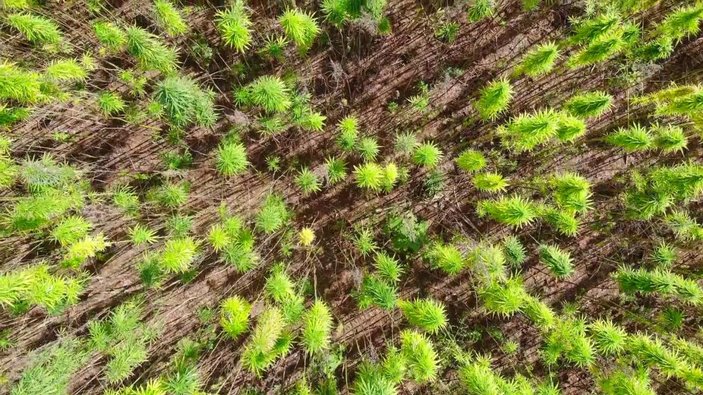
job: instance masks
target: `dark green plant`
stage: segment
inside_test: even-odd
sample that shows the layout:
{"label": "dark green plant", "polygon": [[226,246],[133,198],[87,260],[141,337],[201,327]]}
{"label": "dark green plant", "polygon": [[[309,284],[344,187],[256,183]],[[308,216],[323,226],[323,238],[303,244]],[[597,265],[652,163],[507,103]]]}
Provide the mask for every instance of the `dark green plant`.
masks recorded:
{"label": "dark green plant", "polygon": [[338,183],[342,181],[346,178],[347,174],[347,170],[345,161],[340,158],[330,157],[325,160],[325,166],[327,173],[327,179],[330,184],[334,184]]}

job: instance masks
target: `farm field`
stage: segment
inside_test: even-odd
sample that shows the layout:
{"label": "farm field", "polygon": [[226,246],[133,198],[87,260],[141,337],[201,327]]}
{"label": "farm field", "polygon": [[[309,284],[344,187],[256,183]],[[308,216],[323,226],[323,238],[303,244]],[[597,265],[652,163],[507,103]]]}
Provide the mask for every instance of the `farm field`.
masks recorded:
{"label": "farm field", "polygon": [[204,1],[156,0],[0,0],[0,394],[184,395],[189,394],[391,395],[400,394],[539,395],[576,394],[635,395],[703,393],[703,246],[703,2],[690,0],[439,0]]}

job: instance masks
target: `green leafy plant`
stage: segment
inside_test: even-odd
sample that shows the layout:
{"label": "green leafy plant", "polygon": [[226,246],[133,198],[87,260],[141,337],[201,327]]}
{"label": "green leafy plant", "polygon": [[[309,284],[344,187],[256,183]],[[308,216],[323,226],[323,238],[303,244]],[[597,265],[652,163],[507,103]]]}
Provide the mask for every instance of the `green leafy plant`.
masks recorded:
{"label": "green leafy plant", "polygon": [[232,176],[240,174],[246,170],[249,165],[247,157],[246,147],[242,143],[236,142],[224,142],[217,148],[216,166],[217,170],[222,174],[226,176]]}
{"label": "green leafy plant", "polygon": [[315,20],[313,15],[297,9],[289,9],[279,18],[279,22],[285,33],[288,39],[294,43],[302,53],[305,53],[312,45],[321,31]]}
{"label": "green leafy plant", "polygon": [[23,104],[33,104],[42,100],[44,96],[41,90],[41,84],[40,75],[34,72],[22,70],[14,64],[4,61],[0,63],[0,99],[7,100],[11,100]]}
{"label": "green leafy plant", "polygon": [[525,248],[521,241],[515,235],[510,235],[503,240],[503,249],[504,255],[507,261],[510,265],[514,267],[518,267],[524,263],[527,258]]}
{"label": "green leafy plant", "polygon": [[468,10],[468,20],[474,23],[485,19],[490,17],[494,14],[494,10],[495,6],[493,0],[475,0]]}
{"label": "green leafy plant", "polygon": [[432,267],[440,269],[451,275],[457,274],[465,267],[466,263],[462,253],[457,247],[450,244],[444,244],[440,242],[435,242],[426,253],[426,257],[429,261]]}
{"label": "green leafy plant", "polygon": [[358,121],[356,117],[352,116],[348,116],[339,121],[338,126],[339,136],[338,134],[337,143],[343,151],[352,151],[356,146],[359,137],[358,134]]}
{"label": "green leafy plant", "polygon": [[295,182],[302,192],[304,197],[312,193],[317,192],[321,189],[321,182],[318,176],[306,167],[302,167],[299,172],[295,179]]}
{"label": "green leafy plant", "polygon": [[191,78],[180,76],[170,76],[161,81],[156,88],[154,95],[154,100],[162,106],[167,117],[174,127],[184,127],[194,124],[202,126],[212,126],[216,121],[217,117],[214,109],[213,100],[214,93],[208,90],[204,90]]}
{"label": "green leafy plant", "polygon": [[486,165],[486,160],[484,156],[480,151],[472,149],[466,149],[459,154],[455,161],[458,167],[464,171],[469,172],[475,172],[483,169]]}
{"label": "green leafy plant", "polygon": [[128,53],[135,57],[140,68],[146,71],[156,70],[165,74],[169,74],[175,72],[177,67],[177,53],[175,49],[169,48],[161,42],[157,36],[139,27],[130,27],[125,30],[126,38],[126,46]]}
{"label": "green leafy plant", "polygon": [[20,33],[29,41],[35,44],[43,45],[47,44],[52,45],[58,45],[63,39],[63,35],[55,22],[44,17],[35,15],[28,13],[13,13],[6,16],[6,20],[9,25]]}
{"label": "green leafy plant", "polygon": [[564,104],[564,108],[572,115],[582,118],[595,117],[599,116],[609,109],[612,103],[612,96],[604,92],[598,91],[579,93],[572,97]]}
{"label": "green leafy plant", "polygon": [[34,353],[30,356],[29,365],[25,369],[17,382],[9,390],[11,395],[23,395],[38,394],[50,390],[60,392],[68,392],[71,378],[88,360],[89,354],[80,340],[74,337],[63,336],[55,343]]}
{"label": "green leafy plant", "polygon": [[167,34],[171,36],[176,36],[184,34],[188,31],[188,27],[179,10],[168,0],[154,0],[154,9],[158,23]]}
{"label": "green leafy plant", "polygon": [[665,153],[672,153],[676,152],[681,153],[687,148],[688,140],[682,128],[677,126],[670,125],[666,126],[658,126],[654,128],[654,132],[653,145],[661,150]]}
{"label": "green leafy plant", "polygon": [[275,307],[268,307],[258,316],[256,325],[249,339],[244,348],[241,358],[244,367],[251,372],[259,376],[280,357],[287,354],[292,342],[292,338],[289,333],[285,332],[284,322],[281,311]]}
{"label": "green leafy plant", "polygon": [[444,305],[437,301],[430,299],[417,299],[413,301],[398,301],[398,306],[410,324],[419,328],[429,333],[435,333],[446,326],[447,322]]}
{"label": "green leafy plant", "polygon": [[375,275],[365,275],[363,279],[357,295],[358,303],[360,308],[365,309],[373,305],[377,306],[385,310],[391,310],[396,307],[397,299],[397,290],[395,286],[387,282]]}
{"label": "green leafy plant", "polygon": [[290,214],[282,197],[274,194],[270,194],[266,198],[259,211],[256,218],[256,226],[262,230],[265,233],[269,234],[281,229],[286,224],[290,217]]}
{"label": "green leafy plant", "polygon": [[251,305],[244,299],[238,296],[232,296],[222,301],[220,308],[220,324],[223,329],[231,338],[235,339],[247,330],[249,322],[249,317],[251,310]]}
{"label": "green leafy plant", "polygon": [[396,284],[398,282],[405,271],[405,269],[396,258],[385,253],[381,252],[376,254],[374,262],[374,266],[381,277],[386,281],[392,284]]}
{"label": "green leafy plant", "polygon": [[373,191],[379,191],[383,185],[384,173],[384,169],[376,163],[368,162],[354,167],[354,174],[356,185],[361,188]]}
{"label": "green leafy plant", "polygon": [[367,162],[373,161],[377,156],[380,150],[379,145],[377,141],[374,137],[365,137],[361,138],[356,146],[356,148],[359,154],[364,161]]}
{"label": "green leafy plant", "polygon": [[111,22],[99,21],[95,21],[92,25],[95,34],[99,42],[108,50],[112,52],[118,52],[125,48],[127,41],[127,36],[125,31],[115,24]]}
{"label": "green leafy plant", "polygon": [[317,299],[303,317],[303,324],[302,341],[304,346],[308,353],[313,354],[318,354],[330,348],[331,341],[330,336],[332,328],[332,317],[328,307],[322,300]]}
{"label": "green leafy plant", "polygon": [[616,325],[611,320],[598,320],[588,325],[588,331],[596,349],[603,355],[616,355],[623,352],[627,343],[627,332],[622,328]]}
{"label": "green leafy plant", "polygon": [[481,173],[475,175],[473,179],[473,183],[476,188],[481,191],[492,192],[500,192],[504,191],[509,185],[508,181],[500,174],[492,172],[487,172]]}
{"label": "green leafy plant", "polygon": [[436,144],[432,142],[427,142],[419,145],[415,150],[413,154],[413,160],[415,164],[428,168],[432,168],[436,167],[439,163],[443,156],[442,152]]}
{"label": "green leafy plant", "polygon": [[564,278],[569,276],[574,272],[572,260],[569,253],[554,245],[541,245],[539,248],[539,257],[541,262],[546,265],[553,274],[558,278]]}
{"label": "green leafy plant", "polygon": [[478,203],[477,208],[477,212],[480,217],[487,216],[499,222],[515,228],[519,228],[523,226],[531,224],[539,215],[537,206],[529,200],[514,194],[512,197],[504,197],[494,200],[483,200]]}
{"label": "green leafy plant", "polygon": [[532,150],[539,145],[544,144],[557,135],[560,118],[557,113],[552,110],[543,110],[532,114],[522,114],[514,118],[507,124],[502,126],[498,129],[498,133],[502,140],[503,145],[518,153]]}
{"label": "green leafy plant", "polygon": [[159,262],[164,271],[174,273],[183,273],[190,270],[191,265],[196,259],[198,252],[198,243],[191,237],[183,237],[181,238],[171,239],[166,242],[159,255]]}
{"label": "green leafy plant", "polygon": [[414,380],[420,383],[430,382],[437,378],[439,366],[439,358],[435,352],[433,344],[424,334],[409,330],[403,330],[400,335],[401,342],[400,351],[406,361],[409,376]]}
{"label": "green leafy plant", "polygon": [[636,269],[621,267],[614,275],[615,280],[623,292],[630,294],[640,293],[645,294],[657,294],[668,295],[682,300],[693,305],[698,305],[702,302],[703,291],[696,281],[689,279],[673,273],[661,270],[648,271],[645,269]]}
{"label": "green leafy plant", "polygon": [[240,52],[243,52],[250,47],[252,39],[251,32],[251,28],[252,23],[249,16],[249,13],[243,1],[235,1],[229,8],[223,11],[219,11],[216,16],[216,23],[225,44],[235,49]]}
{"label": "green leafy plant", "polygon": [[559,50],[557,45],[553,42],[548,42],[540,45],[529,51],[523,58],[520,63],[516,68],[516,75],[524,74],[530,77],[537,77],[549,73],[553,68],[555,63],[559,56]]}
{"label": "green leafy plant", "polygon": [[250,103],[254,105],[259,106],[269,113],[279,113],[287,111],[292,105],[290,90],[282,80],[275,76],[268,75],[260,77],[245,87],[243,91],[244,96],[243,99],[244,104]]}
{"label": "green leafy plant", "polygon": [[650,149],[654,142],[654,139],[650,131],[646,128],[638,124],[635,124],[628,128],[621,128],[605,137],[605,141],[608,143],[621,148],[627,152],[635,152]]}
{"label": "green leafy plant", "polygon": [[506,79],[499,79],[492,82],[485,87],[481,89],[479,98],[474,105],[482,118],[487,119],[491,119],[495,118],[503,112],[506,111],[512,98],[513,92],[510,82]]}
{"label": "green leafy plant", "polygon": [[118,94],[111,92],[107,91],[99,94],[97,100],[97,104],[100,111],[104,116],[113,116],[125,110],[126,105],[122,98]]}
{"label": "green leafy plant", "polygon": [[325,167],[327,171],[327,179],[330,184],[334,184],[338,183],[342,181],[346,178],[347,174],[346,165],[345,161],[340,158],[330,157],[325,160]]}

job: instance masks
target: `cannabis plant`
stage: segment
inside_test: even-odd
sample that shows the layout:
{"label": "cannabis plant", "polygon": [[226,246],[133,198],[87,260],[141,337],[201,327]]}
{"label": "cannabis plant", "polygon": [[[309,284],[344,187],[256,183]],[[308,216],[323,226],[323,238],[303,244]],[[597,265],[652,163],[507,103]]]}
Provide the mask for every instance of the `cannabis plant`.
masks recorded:
{"label": "cannabis plant", "polygon": [[299,172],[295,179],[295,183],[302,192],[303,196],[307,196],[312,193],[320,191],[321,187],[321,182],[318,176],[314,173],[307,167],[302,167]]}
{"label": "cannabis plant", "polygon": [[315,20],[313,15],[301,10],[295,9],[289,9],[279,18],[279,22],[289,40],[293,42],[298,48],[301,53],[305,53],[312,45],[319,34],[320,30]]}
{"label": "cannabis plant", "polygon": [[92,24],[93,30],[98,40],[103,47],[109,51],[114,52],[118,52],[125,48],[127,41],[127,35],[124,30],[112,22],[97,21]]}
{"label": "cannabis plant", "polygon": [[161,81],[156,88],[154,95],[154,100],[162,106],[167,117],[174,127],[182,128],[194,124],[201,126],[213,126],[217,119],[213,102],[214,93],[208,90],[204,90],[191,78],[180,76],[170,76]]}
{"label": "cannabis plant", "polygon": [[53,21],[44,17],[35,15],[28,13],[14,13],[6,16],[6,20],[9,26],[21,33],[27,40],[35,44],[44,45],[46,44],[53,45],[59,44],[62,40],[63,36],[56,23]]}
{"label": "cannabis plant", "polygon": [[435,333],[446,326],[447,322],[444,305],[439,302],[432,299],[417,299],[413,301],[406,301],[402,300],[398,302],[398,306],[410,324],[419,328],[429,333]]}
{"label": "cannabis plant", "polygon": [[553,42],[546,42],[548,43],[541,44],[527,53],[516,68],[516,74],[523,74],[532,77],[537,77],[549,73],[553,68],[555,63],[559,56],[559,47]]}
{"label": "cannabis plant", "polygon": [[244,299],[238,296],[233,296],[222,301],[220,308],[220,324],[225,332],[232,338],[235,339],[247,330],[249,321],[249,316],[251,309],[251,305]]}
{"label": "cannabis plant", "polygon": [[334,184],[338,183],[342,181],[346,178],[347,174],[347,169],[345,161],[340,158],[330,157],[325,160],[325,166],[327,173],[326,177],[330,184]]}
{"label": "cannabis plant", "polygon": [[442,152],[436,144],[432,142],[427,142],[419,145],[415,150],[413,154],[413,160],[416,165],[422,166],[426,168],[432,168],[436,167],[439,163],[443,156]]}
{"label": "cannabis plant", "polygon": [[117,94],[112,92],[106,91],[99,94],[97,98],[97,104],[100,111],[104,116],[108,117],[113,116],[125,110],[126,105],[122,98]]}
{"label": "cannabis plant", "polygon": [[376,254],[374,262],[374,267],[382,278],[390,284],[397,284],[404,273],[405,269],[395,257],[382,252]]}
{"label": "cannabis plant", "polygon": [[611,320],[598,320],[588,325],[588,331],[596,349],[603,355],[608,356],[621,354],[625,349],[627,342],[627,332],[622,328],[616,325]]}
{"label": "cannabis plant", "polygon": [[128,52],[135,57],[140,68],[146,71],[156,70],[166,74],[172,73],[176,71],[177,53],[175,49],[169,48],[164,44],[160,40],[157,36],[139,27],[130,27],[125,30],[126,38],[126,47]]}
{"label": "cannabis plant", "polygon": [[462,253],[456,246],[439,242],[435,242],[426,253],[426,258],[430,263],[433,268],[438,268],[451,275],[457,274],[465,267],[466,263]]}
{"label": "cannabis plant", "polygon": [[487,216],[499,222],[515,228],[519,228],[523,226],[531,224],[539,215],[538,207],[534,203],[527,199],[521,197],[517,195],[509,197],[504,197],[494,200],[483,200],[478,203],[476,211],[481,218]]}
{"label": "cannabis plant", "polygon": [[269,234],[275,232],[283,227],[287,222],[291,216],[282,197],[274,194],[270,194],[265,199],[256,218],[256,226],[262,230],[265,233]]}
{"label": "cannabis plant", "polygon": [[252,104],[260,107],[265,111],[269,113],[279,113],[287,111],[292,105],[290,90],[282,80],[276,76],[266,75],[258,78],[244,88],[241,94],[243,94],[239,101],[243,104]]}
{"label": "cannabis plant", "polygon": [[507,262],[513,267],[519,267],[524,263],[527,258],[525,248],[520,239],[513,235],[510,235],[503,240],[502,244],[503,248],[503,252]]}
{"label": "cannabis plant", "polygon": [[337,143],[342,150],[347,151],[352,151],[356,147],[358,138],[358,121],[356,117],[352,116],[347,116],[341,120],[338,124],[339,136],[338,134]]}
{"label": "cannabis plant", "polygon": [[699,305],[703,300],[703,291],[696,281],[684,278],[683,276],[669,272],[660,270],[648,271],[645,269],[633,269],[624,267],[619,269],[614,275],[616,281],[622,291],[629,294],[640,293],[646,294],[650,293],[668,295],[682,300],[692,305]]}
{"label": "cannabis plant", "polygon": [[384,173],[384,169],[376,163],[369,162],[354,167],[354,174],[356,185],[361,188],[373,191],[378,191],[383,187]]}
{"label": "cannabis plant", "polygon": [[635,152],[649,149],[653,144],[654,139],[650,131],[646,128],[638,124],[635,124],[628,128],[621,128],[605,137],[605,141],[608,143],[621,148],[627,152]]}
{"label": "cannabis plant", "polygon": [[474,176],[473,181],[474,186],[480,191],[491,192],[503,192],[509,185],[508,180],[504,178],[501,174],[493,172],[486,172],[484,173],[479,173]]}
{"label": "cannabis plant", "polygon": [[267,307],[258,317],[257,322],[241,356],[242,363],[247,370],[259,376],[279,358],[287,354],[292,344],[292,337],[289,333],[285,331],[284,322],[281,311],[275,307]]}
{"label": "cannabis plant", "polygon": [[184,237],[168,240],[165,244],[159,255],[160,266],[167,272],[178,273],[183,273],[190,270],[191,265],[196,259],[198,252],[198,244],[192,237]]}
{"label": "cannabis plant", "polygon": [[216,16],[216,23],[225,44],[242,53],[250,47],[252,39],[250,27],[252,23],[250,20],[249,13],[243,1],[235,1],[229,8],[223,11],[219,11]]}
{"label": "cannabis plant", "polygon": [[485,309],[491,313],[502,316],[510,316],[520,311],[523,307],[527,294],[523,287],[522,282],[518,277],[513,277],[503,282],[494,280],[479,287],[478,294],[482,302]]}
{"label": "cannabis plant", "polygon": [[500,79],[492,82],[481,90],[479,100],[475,103],[475,107],[483,119],[491,119],[495,118],[503,112],[506,111],[511,100],[513,92],[510,83],[507,79]]}
{"label": "cannabis plant", "polygon": [[22,70],[14,64],[4,61],[0,63],[0,99],[14,101],[21,104],[27,105],[36,103],[44,98],[40,76],[38,73],[29,71]]}
{"label": "cannabis plant", "polygon": [[480,151],[472,149],[463,150],[455,160],[457,166],[464,171],[471,173],[481,170],[486,166],[486,160],[484,156]]}
{"label": "cannabis plant", "polygon": [[232,176],[243,173],[249,165],[249,162],[247,158],[246,148],[242,143],[236,142],[225,142],[217,148],[216,167],[219,172],[225,176]]}
{"label": "cannabis plant", "polygon": [[546,337],[543,352],[543,357],[546,363],[550,365],[556,364],[561,358],[580,367],[590,367],[595,361],[595,352],[593,343],[586,333],[586,324],[584,320],[574,318],[558,319],[555,326]]}
{"label": "cannabis plant", "polygon": [[405,330],[400,333],[401,344],[400,351],[406,361],[408,376],[419,383],[431,382],[437,378],[439,366],[439,358],[435,352],[433,344],[424,334],[409,330]]}
{"label": "cannabis plant", "polygon": [[612,96],[604,92],[598,91],[579,93],[572,97],[564,104],[564,108],[571,114],[580,118],[597,117],[609,109],[612,103]]}
{"label": "cannabis plant", "polygon": [[157,21],[161,27],[170,36],[176,36],[184,34],[188,31],[188,27],[182,16],[180,11],[168,0],[154,0],[154,9]]}
{"label": "cannabis plant", "polygon": [[330,338],[332,327],[332,317],[328,307],[323,301],[318,299],[313,304],[308,311],[304,314],[303,319],[302,343],[308,353],[313,354],[318,354],[326,350],[330,347],[331,340]]}
{"label": "cannabis plant", "polygon": [[383,279],[376,275],[365,275],[363,279],[357,295],[358,304],[360,308],[365,309],[375,305],[385,310],[391,310],[396,307],[397,299],[397,290],[395,285],[389,283]]}
{"label": "cannabis plant", "polygon": [[471,22],[477,22],[483,20],[492,16],[494,12],[495,5],[493,0],[475,0],[468,10],[468,20]]}
{"label": "cannabis plant", "polygon": [[530,151],[540,145],[544,144],[557,135],[560,118],[558,114],[552,110],[543,110],[530,114],[522,114],[514,118],[507,124],[502,126],[498,129],[498,133],[502,140],[502,144],[517,153],[521,153],[526,151]]}

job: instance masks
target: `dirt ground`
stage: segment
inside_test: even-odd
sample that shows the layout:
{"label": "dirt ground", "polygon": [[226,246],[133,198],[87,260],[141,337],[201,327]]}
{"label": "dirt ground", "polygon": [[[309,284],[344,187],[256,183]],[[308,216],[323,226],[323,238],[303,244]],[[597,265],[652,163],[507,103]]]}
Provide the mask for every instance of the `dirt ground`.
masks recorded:
{"label": "dirt ground", "polygon": [[[611,231],[602,230],[620,207],[624,173],[633,168],[680,161],[680,156],[651,153],[626,155],[603,144],[599,137],[619,126],[648,119],[651,108],[631,106],[627,98],[677,83],[697,83],[703,73],[703,36],[684,41],[670,59],[643,71],[645,78],[628,85],[615,61],[574,71],[565,68],[563,55],[557,72],[540,79],[522,77],[515,82],[510,113],[492,122],[481,122],[471,104],[484,84],[509,72],[527,48],[536,43],[563,38],[570,28],[570,16],[582,13],[580,2],[564,2],[526,14],[516,1],[499,1],[499,11],[491,20],[470,24],[461,16],[459,39],[448,45],[436,39],[430,17],[438,5],[414,0],[389,1],[388,15],[394,31],[390,36],[374,36],[357,25],[338,30],[326,26],[330,45],[317,44],[305,59],[292,55],[284,65],[266,63],[254,55],[245,58],[224,49],[214,25],[214,7],[206,7],[190,16],[191,28],[209,40],[216,54],[207,70],[183,55],[184,72],[194,75],[203,84],[216,90],[220,120],[214,128],[189,130],[186,138],[194,165],[175,175],[193,185],[185,212],[194,215],[195,234],[202,237],[217,219],[217,208],[223,200],[238,214],[250,218],[269,191],[280,192],[295,211],[294,227],[313,226],[321,251],[315,255],[299,251],[285,261],[296,278],[311,276],[318,292],[331,307],[338,326],[333,341],[346,346],[346,358],[336,375],[344,394],[362,357],[380,353],[405,325],[399,312],[390,313],[377,309],[359,310],[351,296],[363,270],[372,263],[355,253],[346,235],[354,224],[378,220],[388,210],[404,208],[431,222],[431,234],[475,240],[499,240],[510,231],[475,214],[476,201],[484,197],[452,163],[458,152],[469,146],[487,150],[501,150],[493,130],[511,115],[547,106],[557,107],[577,91],[599,89],[614,94],[614,106],[604,115],[588,123],[588,135],[571,147],[551,147],[518,157],[502,150],[508,161],[490,163],[516,182],[509,189],[528,194],[527,180],[559,170],[573,170],[588,178],[594,187],[593,205],[577,237],[563,237],[540,223],[518,232],[531,255],[522,272],[527,289],[557,310],[566,302],[578,302],[581,312],[595,318],[609,316],[632,331],[639,329],[631,313],[654,319],[666,303],[646,298],[635,302],[621,298],[609,274],[621,263],[641,260],[664,232],[660,224],[618,220]],[[160,324],[163,332],[150,347],[149,361],[139,367],[127,383],[140,382],[164,372],[179,340],[196,332],[202,325],[196,313],[204,307],[216,307],[221,300],[236,293],[255,301],[260,295],[266,271],[280,259],[277,237],[258,239],[263,265],[243,275],[222,262],[214,252],[205,249],[199,260],[197,276],[188,284],[172,278],[160,289],[145,289],[135,267],[143,251],[123,242],[135,221],[119,213],[107,200],[88,204],[84,215],[115,244],[90,270],[92,275],[80,302],[58,316],[48,316],[37,308],[18,318],[0,314],[0,330],[7,329],[16,345],[0,356],[0,365],[11,381],[18,379],[32,351],[55,341],[60,331],[86,335],[88,320],[104,316],[114,307],[136,295],[146,293],[146,321]],[[100,117],[90,95],[78,103],[46,105],[10,132],[16,158],[48,152],[81,168],[97,192],[106,194],[129,173],[141,172],[158,181],[174,175],[165,171],[161,157],[167,146],[156,137],[166,126],[155,121],[139,126]],[[435,141],[446,154],[440,167],[447,171],[443,191],[428,199],[420,182],[410,182],[385,195],[364,194],[348,180],[304,199],[293,184],[293,172],[272,176],[265,168],[264,157],[279,154],[284,164],[301,163],[319,171],[326,157],[338,151],[334,144],[336,121],[352,113],[360,119],[363,132],[378,137],[384,157],[393,157],[393,137],[399,131],[414,130],[424,139]],[[253,121],[232,102],[232,88],[264,74],[279,73],[292,69],[312,94],[314,107],[328,117],[324,132],[310,133],[293,129],[273,138],[247,132],[245,142],[254,167],[244,175],[225,180],[214,170],[214,149],[229,127]],[[469,273],[453,277],[434,271],[419,259],[411,262],[401,290],[402,297],[431,296],[447,305],[452,330],[459,334],[493,327],[521,345],[518,353],[508,356],[485,330],[480,340],[465,347],[494,355],[495,364],[507,377],[534,363],[536,376],[546,377],[548,370],[539,360],[541,337],[524,317],[496,318],[480,310]],[[221,383],[220,393],[237,393],[249,385],[276,394],[299,378],[306,365],[305,353],[298,347],[258,380],[240,367],[238,359],[243,343],[221,340],[198,361],[205,388]],[[44,11],[60,22],[77,55],[98,47],[81,3],[49,2]],[[59,255],[32,238],[13,237],[0,241],[2,271]],[[537,260],[535,250],[540,241],[552,241],[572,252],[577,272],[567,280],[555,280]],[[107,359],[95,356],[70,381],[72,394],[98,394],[106,387],[102,374]],[[116,78],[116,68],[128,66],[129,59],[107,58],[89,80],[87,91],[128,89]],[[22,64],[37,66],[47,64],[42,56],[4,28],[0,32],[0,54],[15,54]],[[405,102],[421,80],[431,85],[431,112],[422,114],[403,109],[392,115],[388,110],[389,101]],[[566,366],[557,375],[565,394],[590,394],[595,386],[589,372]],[[115,18],[153,28],[138,1],[113,1]],[[400,392],[422,394],[459,393],[455,368],[445,366],[442,387],[404,386]],[[282,8],[268,2],[250,2],[258,30],[272,29]],[[696,273],[701,266],[700,249],[691,248],[680,262]],[[701,321],[690,307],[681,335],[694,335]],[[672,6],[664,4],[638,17],[643,24],[652,24]],[[686,393],[679,382],[659,378],[659,393]],[[151,215],[142,219],[152,228],[164,230],[164,215]],[[466,13],[462,2],[442,4],[449,16]],[[700,140],[691,140],[686,156],[701,158]],[[252,70],[242,80],[231,71],[238,61]],[[58,143],[50,136],[60,130],[73,135],[70,143]],[[412,168],[413,180],[423,180],[423,171]],[[0,201],[5,202],[12,192],[0,192]],[[176,44],[186,47],[192,35]]]}

